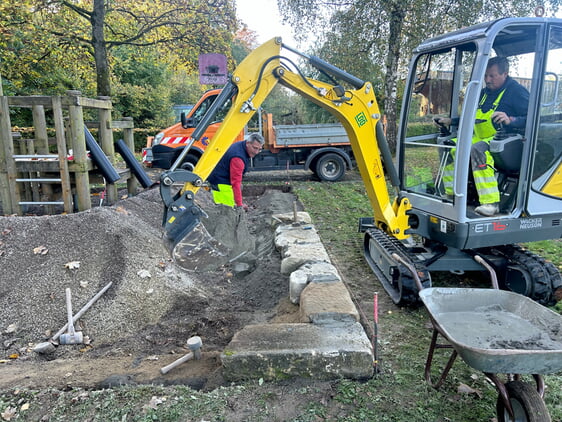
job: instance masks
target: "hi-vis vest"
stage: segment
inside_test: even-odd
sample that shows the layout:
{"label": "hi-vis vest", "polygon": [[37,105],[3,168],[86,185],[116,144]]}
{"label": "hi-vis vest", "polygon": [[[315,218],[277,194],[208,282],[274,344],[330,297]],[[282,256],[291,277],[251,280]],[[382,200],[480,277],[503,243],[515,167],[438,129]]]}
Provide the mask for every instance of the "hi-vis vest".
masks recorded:
{"label": "hi-vis vest", "polygon": [[476,114],[476,121],[480,123],[475,123],[474,128],[474,134],[477,139],[473,139],[473,143],[478,141],[485,140],[491,138],[496,134],[496,130],[493,125],[492,118],[493,113],[495,112],[504,93],[505,89],[500,92],[500,93],[495,100],[491,108],[486,112],[482,112],[481,108],[483,105],[487,97],[487,94],[484,94],[479,104]]}

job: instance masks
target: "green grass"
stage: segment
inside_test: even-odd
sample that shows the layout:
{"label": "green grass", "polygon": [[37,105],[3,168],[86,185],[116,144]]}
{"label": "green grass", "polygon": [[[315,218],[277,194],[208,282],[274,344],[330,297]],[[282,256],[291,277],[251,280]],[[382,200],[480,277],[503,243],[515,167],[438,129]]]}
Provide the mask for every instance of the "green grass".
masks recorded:
{"label": "green grass", "polygon": [[[399,320],[391,322],[393,327],[403,327],[400,332],[390,333],[387,345],[383,347],[383,364],[389,372],[362,385],[346,381],[341,383],[337,398],[347,405],[347,414],[341,421],[375,420],[385,421],[489,421],[495,413],[496,391],[483,375],[473,370],[458,358],[443,387],[437,392],[423,381],[424,365],[430,338],[429,332],[425,326],[428,320],[424,309],[394,312],[391,317]],[[296,193],[311,216],[323,240],[334,256],[343,255],[359,263],[362,259],[362,236],[357,233],[357,221],[359,217],[370,216],[372,212],[361,181],[335,184],[323,183],[299,183],[295,188]],[[545,377],[548,391],[545,401],[551,412],[552,420],[562,420],[561,392],[562,378],[554,375]],[[527,248],[553,262],[557,267],[561,269],[562,240],[550,240],[525,244]],[[455,391],[460,383],[467,384],[480,392],[482,396],[460,394]],[[444,357],[438,357],[436,363],[446,364]],[[350,247],[355,248],[357,252],[349,251]],[[380,317],[383,325],[385,317]]]}

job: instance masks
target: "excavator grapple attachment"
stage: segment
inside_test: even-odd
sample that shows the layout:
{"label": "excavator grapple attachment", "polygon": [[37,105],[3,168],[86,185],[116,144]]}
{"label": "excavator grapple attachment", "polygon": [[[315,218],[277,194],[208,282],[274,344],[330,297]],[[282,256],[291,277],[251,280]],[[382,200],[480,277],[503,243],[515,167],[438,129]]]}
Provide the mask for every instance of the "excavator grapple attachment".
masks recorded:
{"label": "excavator grapple attachment", "polygon": [[[195,202],[195,194],[190,190],[178,189],[176,184],[185,183],[199,184],[200,179],[194,174],[186,170],[176,170],[169,172],[163,173],[161,177],[160,192],[165,207],[163,219],[164,235],[165,244],[174,260],[180,266],[189,270],[203,270],[220,265],[227,260],[227,248],[211,236],[201,222],[201,217],[207,216],[204,212]],[[177,193],[173,194],[174,185],[176,185]]]}

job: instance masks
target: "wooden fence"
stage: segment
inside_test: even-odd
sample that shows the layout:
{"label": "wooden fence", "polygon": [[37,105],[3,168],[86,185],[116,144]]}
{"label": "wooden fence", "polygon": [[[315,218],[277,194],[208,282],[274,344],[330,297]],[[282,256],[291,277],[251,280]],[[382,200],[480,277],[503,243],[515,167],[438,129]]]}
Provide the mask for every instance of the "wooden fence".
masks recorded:
{"label": "wooden fence", "polygon": [[[84,127],[97,128],[99,144],[111,166],[115,164],[115,151],[113,139],[113,129],[123,130],[123,140],[129,149],[134,150],[133,127],[132,118],[126,118],[121,121],[112,121],[111,116],[112,103],[106,96],[95,99],[82,97],[80,91],[67,91],[65,96],[0,96],[0,197],[3,213],[22,215],[27,207],[35,205],[45,206],[48,214],[62,207],[66,213],[91,209],[91,184],[104,182],[98,169],[88,155]],[[25,139],[19,134],[12,131],[10,119],[10,108],[16,107],[31,108],[34,132],[32,139]],[[129,194],[136,194],[137,184],[130,169],[117,170],[122,182],[126,180]],[[117,200],[117,187],[115,183],[106,183],[105,203],[112,204]],[[97,109],[97,122],[85,124],[83,109]],[[55,133],[54,139],[48,136],[48,132]]]}

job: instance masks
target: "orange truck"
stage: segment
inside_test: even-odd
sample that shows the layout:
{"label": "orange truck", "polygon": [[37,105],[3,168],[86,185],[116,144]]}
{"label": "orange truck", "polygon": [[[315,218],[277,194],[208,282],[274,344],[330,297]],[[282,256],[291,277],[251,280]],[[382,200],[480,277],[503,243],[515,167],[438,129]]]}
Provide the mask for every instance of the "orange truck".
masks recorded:
{"label": "orange truck", "polygon": [[[265,140],[264,150],[251,161],[249,171],[288,170],[303,169],[312,171],[320,179],[326,181],[337,181],[343,178],[347,169],[353,168],[353,157],[350,143],[344,128],[339,123],[292,125],[273,125],[271,113],[261,113],[259,125]],[[219,93],[219,89],[206,91],[182,121],[147,139],[147,147],[143,149],[143,162],[145,166],[165,169],[169,169],[186,146],[197,125]],[[192,170],[217,130],[230,107],[230,101],[228,101],[198,141],[194,143],[180,166],[185,169]],[[236,137],[235,142],[244,139],[246,129]]]}

